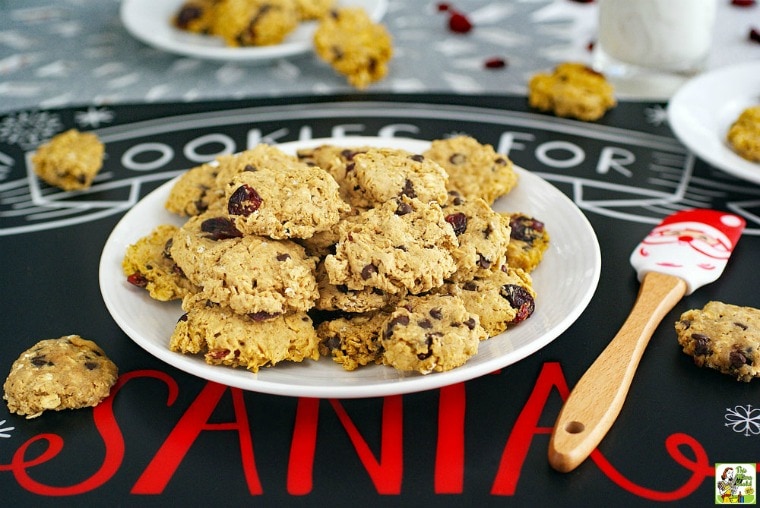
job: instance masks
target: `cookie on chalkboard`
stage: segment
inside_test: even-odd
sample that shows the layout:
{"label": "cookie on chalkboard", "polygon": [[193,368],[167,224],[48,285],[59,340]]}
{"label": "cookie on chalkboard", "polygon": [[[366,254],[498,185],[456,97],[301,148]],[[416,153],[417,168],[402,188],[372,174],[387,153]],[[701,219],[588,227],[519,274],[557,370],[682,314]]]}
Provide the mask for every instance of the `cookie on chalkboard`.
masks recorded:
{"label": "cookie on chalkboard", "polygon": [[108,396],[118,377],[118,369],[98,345],[77,335],[69,335],[54,339],[42,340],[26,351],[12,364],[11,370],[4,384],[4,397],[11,412],[31,418],[39,416],[46,410],[76,409],[86,407],[95,406]]}
{"label": "cookie on chalkboard", "polygon": [[552,73],[539,73],[532,77],[528,86],[530,106],[543,111],[551,112],[557,116],[574,118],[585,121],[593,121],[602,117],[606,111],[616,105],[613,86],[609,83],[604,75],[581,63],[562,63],[556,67]]}

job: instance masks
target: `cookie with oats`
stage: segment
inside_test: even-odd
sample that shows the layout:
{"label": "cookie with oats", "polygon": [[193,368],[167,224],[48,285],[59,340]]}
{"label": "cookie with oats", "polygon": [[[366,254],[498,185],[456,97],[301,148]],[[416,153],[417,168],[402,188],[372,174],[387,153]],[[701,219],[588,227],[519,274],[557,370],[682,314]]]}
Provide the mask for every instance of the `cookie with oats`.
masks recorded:
{"label": "cookie with oats", "polygon": [[347,314],[321,322],[317,327],[317,334],[320,340],[319,347],[321,356],[330,357],[347,371],[352,371],[362,366],[382,363],[382,356],[383,350],[380,339],[381,327],[389,315],[382,311],[376,311],[358,314]]}
{"label": "cookie with oats", "polygon": [[744,158],[752,162],[760,162],[760,104],[743,110],[731,126],[727,134],[727,141],[734,151]]}
{"label": "cookie with oats", "polygon": [[562,117],[570,117],[585,121],[591,121],[598,120],[610,109],[616,106],[617,102],[614,95],[614,89],[604,75],[581,63],[563,63],[556,66],[552,73],[538,73],[531,78],[528,85],[528,100],[531,107]]}
{"label": "cookie with oats", "polygon": [[46,143],[40,146],[32,156],[32,163],[35,174],[48,184],[68,191],[88,189],[102,167],[105,150],[104,145],[96,134],[71,129],[54,136]]}
{"label": "cookie with oats", "polygon": [[507,264],[511,267],[520,268],[530,273],[539,265],[545,252],[549,248],[550,236],[543,222],[529,215],[519,212],[503,214],[509,219],[510,231],[510,240],[507,250]]}
{"label": "cookie with oats", "polygon": [[54,410],[75,409],[95,406],[108,396],[118,377],[118,369],[101,348],[93,341],[84,339],[78,335],[69,335],[58,338],[42,340],[29,349],[23,352],[11,366],[11,370],[3,386],[5,399],[10,411],[30,419],[40,416],[45,410]]}

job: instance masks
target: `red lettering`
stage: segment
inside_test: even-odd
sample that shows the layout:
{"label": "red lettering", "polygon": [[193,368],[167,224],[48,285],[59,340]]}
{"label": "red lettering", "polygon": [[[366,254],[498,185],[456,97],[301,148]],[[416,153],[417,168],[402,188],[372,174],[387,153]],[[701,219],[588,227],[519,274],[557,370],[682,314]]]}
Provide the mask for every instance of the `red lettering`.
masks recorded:
{"label": "red lettering", "polygon": [[228,387],[212,382],[208,382],[174,428],[131,490],[132,494],[161,494],[192,445],[203,430],[216,431],[237,430],[240,442],[240,450],[243,468],[250,494],[259,496],[263,491],[255,465],[252,442],[247,414],[241,389],[229,388],[232,395],[235,421],[227,423],[209,423],[208,420]]}
{"label": "red lettering", "polygon": [[[693,493],[702,483],[706,477],[714,476],[714,470],[703,447],[693,438],[685,434],[677,433],[668,437],[666,441],[666,448],[670,456],[679,464],[693,473],[684,485],[670,492],[656,491],[636,484],[627,479],[608,462],[597,449],[589,456],[605,475],[615,483],[629,492],[646,499],[657,501],[672,501],[682,499]],[[688,446],[694,454],[695,460],[688,459],[679,449],[680,445]]]}
{"label": "red lettering", "polygon": [[459,494],[463,493],[465,446],[464,448],[466,393],[464,382],[440,388],[438,415],[438,436],[437,440],[434,479],[434,489],[436,494]]}
{"label": "red lettering", "polygon": [[[55,487],[38,482],[28,475],[26,470],[53,459],[63,449],[64,440],[55,434],[41,434],[27,441],[16,451],[9,466],[0,466],[0,470],[11,470],[19,484],[32,493],[48,496],[68,496],[81,494],[95,489],[106,483],[118,470],[123,460],[125,447],[123,436],[113,413],[113,401],[116,394],[129,380],[140,377],[153,377],[163,381],[171,388],[167,405],[171,405],[176,398],[177,392],[176,382],[162,371],[143,370],[123,374],[114,386],[109,396],[93,409],[94,423],[105,444],[105,456],[101,467],[89,478],[75,485],[64,487]],[[41,440],[47,440],[48,448],[35,459],[25,460],[26,452],[32,444]]]}
{"label": "red lettering", "polygon": [[538,427],[538,421],[553,387],[557,387],[563,400],[567,398],[569,391],[559,363],[551,362],[544,364],[528,401],[521,411],[505,446],[491,492],[494,495],[510,496],[514,494],[525,458],[535,434],[549,434],[553,431],[551,427]]}
{"label": "red lettering", "polygon": [[319,411],[319,399],[305,398],[299,398],[298,403],[289,459],[287,478],[287,489],[290,495],[304,495],[311,492],[313,485],[313,467],[316,445],[317,428]]}

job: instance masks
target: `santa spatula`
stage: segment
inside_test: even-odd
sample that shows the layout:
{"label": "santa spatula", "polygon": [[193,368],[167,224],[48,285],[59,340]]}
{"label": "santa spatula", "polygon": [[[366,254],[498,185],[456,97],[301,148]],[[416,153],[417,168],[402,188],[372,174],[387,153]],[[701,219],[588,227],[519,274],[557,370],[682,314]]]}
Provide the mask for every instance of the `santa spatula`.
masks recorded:
{"label": "santa spatula", "polygon": [[618,333],[576,384],[565,403],[555,424],[549,446],[549,461],[552,467],[561,472],[570,472],[586,459],[607,433],[621,410],[636,369],[649,340],[662,319],[683,296],[717,279],[723,271],[730,255],[744,228],[745,222],[741,217],[715,210],[697,209],[678,212],[667,217],[640,243],[631,255],[630,262],[637,271],[641,286],[634,306]]}

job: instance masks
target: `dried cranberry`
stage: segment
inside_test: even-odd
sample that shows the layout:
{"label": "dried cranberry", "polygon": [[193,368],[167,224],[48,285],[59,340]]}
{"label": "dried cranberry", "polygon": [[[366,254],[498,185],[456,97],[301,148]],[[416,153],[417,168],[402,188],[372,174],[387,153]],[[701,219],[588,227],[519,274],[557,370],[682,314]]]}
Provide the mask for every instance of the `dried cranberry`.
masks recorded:
{"label": "dried cranberry", "polygon": [[507,62],[504,58],[498,57],[493,57],[485,60],[484,67],[488,69],[498,69],[507,67]]}
{"label": "dried cranberry", "polygon": [[452,32],[459,33],[467,33],[471,31],[473,27],[472,23],[470,21],[466,15],[460,12],[449,9],[450,14],[449,21],[449,28]]}
{"label": "dried cranberry", "polygon": [[230,219],[222,217],[216,217],[207,219],[201,223],[201,230],[206,233],[208,233],[205,237],[216,241],[225,239],[243,237],[242,233],[238,230]]}
{"label": "dried cranberry", "polygon": [[758,30],[758,29],[754,27],[750,29],[749,36],[748,35],[749,40],[758,43],[760,43],[760,30]]}
{"label": "dried cranberry", "polygon": [[255,322],[259,322],[271,319],[277,316],[279,314],[273,313],[261,312],[248,313],[247,316]]}
{"label": "dried cranberry", "polygon": [[458,212],[459,213],[450,214],[445,217],[446,222],[452,225],[454,231],[457,236],[462,234],[466,231],[467,225],[467,217],[464,213]]}
{"label": "dried cranberry", "polygon": [[438,11],[443,12],[445,12],[451,9],[451,5],[445,2],[439,2],[437,5],[437,7]]}
{"label": "dried cranberry", "polygon": [[531,316],[535,308],[535,303],[533,297],[524,287],[513,284],[507,284],[501,287],[500,293],[510,304],[517,311],[515,317],[511,323],[514,324],[520,323]]}
{"label": "dried cranberry", "polygon": [[255,189],[246,184],[243,184],[232,193],[228,202],[228,212],[232,215],[241,215],[247,217],[259,209],[263,201],[261,197]]}
{"label": "dried cranberry", "polygon": [[755,0],[731,0],[731,5],[741,7],[748,7],[752,6],[756,3]]}
{"label": "dried cranberry", "polygon": [[189,25],[192,21],[200,18],[203,14],[203,9],[200,7],[192,5],[184,5],[180,10],[175,19],[175,23],[177,27],[183,29],[187,29]]}
{"label": "dried cranberry", "polygon": [[544,223],[540,221],[524,215],[516,215],[511,217],[510,218],[510,237],[515,240],[522,241],[530,244],[544,231],[545,227]]}
{"label": "dried cranberry", "polygon": [[138,287],[143,288],[147,287],[148,281],[142,273],[138,272],[135,272],[127,277],[127,282]]}
{"label": "dried cranberry", "polygon": [[209,350],[206,354],[207,357],[212,359],[219,360],[227,356],[231,351],[228,349],[216,349],[214,350]]}

